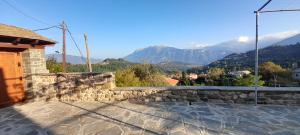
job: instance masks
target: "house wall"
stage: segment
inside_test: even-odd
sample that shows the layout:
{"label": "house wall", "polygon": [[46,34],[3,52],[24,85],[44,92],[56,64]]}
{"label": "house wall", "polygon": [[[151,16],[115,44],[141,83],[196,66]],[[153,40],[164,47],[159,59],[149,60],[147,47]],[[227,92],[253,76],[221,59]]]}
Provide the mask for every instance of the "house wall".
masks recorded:
{"label": "house wall", "polygon": [[32,98],[34,94],[33,93],[38,86],[37,87],[37,82],[38,82],[40,78],[38,78],[32,74],[36,74],[49,73],[49,70],[47,70],[46,65],[45,50],[43,49],[26,49],[20,54],[22,54],[23,68],[24,78],[25,96],[27,98]]}
{"label": "house wall", "polygon": [[297,71],[293,72],[293,78],[297,80],[300,80],[300,71]]}
{"label": "house wall", "polygon": [[28,74],[45,73],[49,73],[49,70],[47,70],[46,65],[45,50],[43,49],[26,49],[26,50],[22,52],[23,64],[23,65],[24,74]]}

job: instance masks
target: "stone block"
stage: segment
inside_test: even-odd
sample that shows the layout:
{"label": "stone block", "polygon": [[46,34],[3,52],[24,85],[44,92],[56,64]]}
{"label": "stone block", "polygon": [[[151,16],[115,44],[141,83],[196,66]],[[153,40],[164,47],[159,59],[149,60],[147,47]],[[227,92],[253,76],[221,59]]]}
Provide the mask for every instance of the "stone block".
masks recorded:
{"label": "stone block", "polygon": [[242,93],[244,94],[240,94],[239,97],[243,99],[247,98],[248,96],[249,95]]}
{"label": "stone block", "polygon": [[162,101],[162,97],[155,97],[155,101],[157,102],[161,102]]}

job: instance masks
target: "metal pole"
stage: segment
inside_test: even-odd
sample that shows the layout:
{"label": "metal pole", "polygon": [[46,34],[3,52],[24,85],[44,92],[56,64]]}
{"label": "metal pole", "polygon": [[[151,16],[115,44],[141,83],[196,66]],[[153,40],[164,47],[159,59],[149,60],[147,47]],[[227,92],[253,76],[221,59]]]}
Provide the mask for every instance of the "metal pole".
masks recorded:
{"label": "metal pole", "polygon": [[62,23],[63,40],[63,47],[62,56],[62,60],[63,72],[66,72],[66,26],[64,20]]}
{"label": "metal pole", "polygon": [[300,11],[300,9],[284,9],[282,10],[268,10],[260,11],[260,13],[269,13],[282,12],[295,12]]}
{"label": "metal pole", "polygon": [[259,12],[265,8],[272,0],[268,0],[264,5],[257,10],[257,12]]}
{"label": "metal pole", "polygon": [[263,6],[253,13],[257,14],[256,15],[256,46],[255,44],[256,48],[255,63],[255,105],[257,105],[257,95],[259,78],[258,75],[258,68],[259,64],[258,63],[258,36],[259,32],[258,34],[259,22],[259,15],[260,13],[264,13],[281,12],[291,12],[300,11],[300,9],[291,9],[275,10],[267,10],[263,11],[263,9],[273,0],[268,0]]}
{"label": "metal pole", "polygon": [[258,81],[259,81],[258,74],[258,64],[259,66],[258,61],[258,33],[259,35],[258,31],[259,23],[258,24],[259,19],[258,21],[259,17],[259,11],[256,11],[256,38],[255,43],[256,41],[255,47],[256,47],[255,62],[255,105],[257,105],[257,101]]}

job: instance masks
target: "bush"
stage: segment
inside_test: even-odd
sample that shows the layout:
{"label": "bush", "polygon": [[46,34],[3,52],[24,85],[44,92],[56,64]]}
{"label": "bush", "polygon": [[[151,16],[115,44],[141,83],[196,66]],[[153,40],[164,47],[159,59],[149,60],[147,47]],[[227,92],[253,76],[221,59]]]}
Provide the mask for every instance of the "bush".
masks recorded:
{"label": "bush", "polygon": [[58,63],[55,58],[51,57],[49,58],[48,58],[46,62],[46,66],[50,73],[53,73],[62,72],[63,70],[61,63]]}
{"label": "bush", "polygon": [[140,86],[167,86],[169,85],[166,80],[164,75],[162,74],[160,70],[149,64],[141,64],[137,65],[134,65],[130,67],[120,70],[119,69],[116,73],[116,85],[119,87]]}
{"label": "bush", "polygon": [[117,71],[115,76],[116,78],[115,77],[116,81],[116,85],[119,87],[132,86],[140,86],[141,84],[141,83],[138,77],[136,77],[134,72],[132,71],[134,70],[127,69],[123,69],[125,70],[121,70]]}
{"label": "bush", "polygon": [[[248,76],[240,77],[238,78],[233,81],[233,85],[236,86],[255,86],[255,76],[253,75],[246,75]],[[266,83],[264,81],[260,80],[261,78],[261,76],[259,76],[258,86],[262,86]]]}

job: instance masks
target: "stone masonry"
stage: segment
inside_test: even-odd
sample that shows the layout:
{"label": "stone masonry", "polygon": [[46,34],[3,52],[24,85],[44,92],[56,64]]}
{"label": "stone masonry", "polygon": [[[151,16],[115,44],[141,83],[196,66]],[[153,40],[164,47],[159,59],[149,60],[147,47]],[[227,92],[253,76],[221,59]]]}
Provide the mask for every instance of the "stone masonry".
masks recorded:
{"label": "stone masonry", "polygon": [[[72,102],[73,101],[108,101],[110,102],[127,100],[137,102],[189,102],[191,103],[196,102],[230,103],[255,104],[255,91],[250,89],[252,87],[241,87],[240,89],[237,87],[228,87],[221,89],[211,89],[212,87],[190,87],[139,87],[115,88],[114,76],[113,73],[97,74],[89,73],[91,74],[72,74],[48,74],[40,75],[35,89],[34,90],[33,96],[35,100],[56,100]],[[291,90],[275,90],[272,89],[268,90],[258,90],[258,104],[273,104],[296,105],[300,105],[300,90],[295,89]],[[248,90],[243,89],[245,88],[249,88]]]}
{"label": "stone masonry", "polygon": [[46,73],[42,74],[33,74],[30,76],[36,80],[32,84],[30,88],[30,93],[28,93],[27,99],[34,100],[51,100],[49,99],[55,100],[59,99],[63,100],[74,101],[85,100],[83,101],[92,100],[96,100],[92,97],[101,92],[109,89],[113,89],[115,87],[114,78],[114,73]]}
{"label": "stone masonry", "polygon": [[46,67],[46,62],[44,49],[26,49],[26,50],[22,52],[23,64],[24,74],[28,75],[29,74],[45,73],[49,73],[49,72]]}
{"label": "stone masonry", "polygon": [[22,55],[23,63],[22,67],[23,66],[25,91],[26,98],[32,98],[33,92],[35,88],[36,90],[37,85],[36,84],[36,80],[40,79],[32,75],[34,74],[49,73],[49,69],[48,71],[46,67],[46,62],[44,49],[26,49],[21,53]]}

